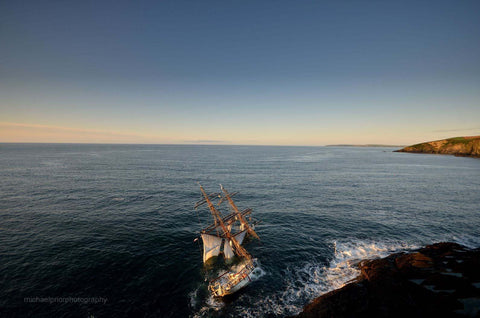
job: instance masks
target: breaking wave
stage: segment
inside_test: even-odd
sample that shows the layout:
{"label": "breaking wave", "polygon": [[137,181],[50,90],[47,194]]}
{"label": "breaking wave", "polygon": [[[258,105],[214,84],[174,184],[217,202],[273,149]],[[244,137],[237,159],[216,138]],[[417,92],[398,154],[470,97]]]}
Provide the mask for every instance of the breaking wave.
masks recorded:
{"label": "breaking wave", "polygon": [[285,268],[284,282],[285,288],[274,294],[256,300],[247,308],[243,308],[237,312],[237,316],[248,317],[255,317],[269,315],[282,316],[298,314],[302,309],[304,305],[316,297],[336,289],[340,288],[353,279],[357,277],[360,273],[356,266],[360,260],[384,257],[392,253],[419,248],[419,246],[407,244],[399,242],[372,242],[368,241],[346,242],[339,242],[335,241],[331,243],[333,250],[333,257],[328,264],[323,264],[312,262],[306,262],[298,266]]}

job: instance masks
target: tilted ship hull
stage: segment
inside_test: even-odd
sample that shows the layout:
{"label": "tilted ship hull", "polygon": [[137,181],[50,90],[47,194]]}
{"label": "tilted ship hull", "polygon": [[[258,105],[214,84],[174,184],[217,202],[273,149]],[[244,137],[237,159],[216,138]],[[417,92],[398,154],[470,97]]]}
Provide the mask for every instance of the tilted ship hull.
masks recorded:
{"label": "tilted ship hull", "polygon": [[255,268],[253,262],[250,261],[239,265],[242,265],[240,269],[231,270],[225,273],[213,280],[209,284],[209,289],[215,297],[221,297],[232,294],[236,292],[247,285],[252,281],[253,277],[253,272]]}

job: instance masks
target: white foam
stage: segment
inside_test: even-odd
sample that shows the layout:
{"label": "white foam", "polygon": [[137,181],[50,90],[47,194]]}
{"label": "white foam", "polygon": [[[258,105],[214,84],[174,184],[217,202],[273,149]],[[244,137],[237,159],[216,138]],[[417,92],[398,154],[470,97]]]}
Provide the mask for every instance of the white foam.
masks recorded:
{"label": "white foam", "polygon": [[251,281],[255,281],[266,275],[266,273],[262,268],[260,263],[255,259],[256,263],[256,266],[250,275],[250,278],[253,280]]}
{"label": "white foam", "polygon": [[197,304],[198,292],[200,289],[200,287],[198,287],[192,291],[188,294],[190,302],[190,306],[191,308],[195,308]]}
{"label": "white foam", "polygon": [[[361,260],[378,258],[387,256],[392,253],[419,248],[420,246],[396,241],[386,242],[366,241],[335,241],[331,243],[334,257],[326,264],[313,261],[299,261],[298,265],[285,268],[282,274],[284,288],[272,294],[254,298],[246,294],[241,296],[239,300],[249,303],[249,305],[235,308],[235,304],[230,304],[233,313],[231,317],[259,317],[269,315],[285,316],[298,314],[308,302],[321,295],[342,287],[360,274],[356,264]],[[196,300],[191,302],[192,308],[197,311],[192,317],[206,317],[211,316],[212,310],[216,312],[225,307],[225,303],[220,299],[215,298],[210,295],[199,305]],[[258,264],[253,273],[253,281],[269,274]],[[199,310],[195,306],[202,306]],[[195,299],[199,297],[194,293]]]}
{"label": "white foam", "polygon": [[263,316],[267,314],[281,315],[281,316],[298,314],[302,310],[303,306],[314,298],[333,290],[340,288],[359,275],[359,271],[356,265],[360,260],[384,257],[395,252],[417,248],[419,246],[396,242],[382,242],[358,241],[356,242],[332,242],[332,246],[334,250],[334,256],[327,266],[313,262],[307,262],[295,267],[286,269],[284,277],[286,288],[282,291],[270,296],[261,299],[257,299],[249,308],[244,308],[241,313],[242,316],[251,317]]}
{"label": "white foam", "polygon": [[[212,310],[217,311],[221,310],[225,305],[225,304],[221,299],[213,297],[209,292],[209,295],[202,307],[195,313],[193,315],[194,318],[207,317],[209,317]],[[193,304],[196,305],[196,300],[192,303],[192,299],[191,301],[191,305]]]}

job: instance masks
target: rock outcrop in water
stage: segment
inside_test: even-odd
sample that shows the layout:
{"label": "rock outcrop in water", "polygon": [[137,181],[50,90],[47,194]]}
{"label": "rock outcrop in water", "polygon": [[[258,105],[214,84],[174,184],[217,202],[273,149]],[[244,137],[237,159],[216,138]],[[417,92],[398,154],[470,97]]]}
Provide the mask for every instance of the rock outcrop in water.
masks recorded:
{"label": "rock outcrop in water", "polygon": [[435,141],[427,142],[405,147],[406,148],[394,151],[397,152],[423,153],[438,154],[448,154],[460,156],[465,156],[480,157],[480,136],[473,136],[471,137],[458,137]]}
{"label": "rock outcrop in water", "polygon": [[381,259],[363,261],[358,264],[362,274],[355,280],[342,288],[323,295],[304,307],[303,311],[297,317],[301,318],[320,317],[474,317],[480,317],[480,248],[472,250],[455,243],[437,243],[410,253],[397,253]]}

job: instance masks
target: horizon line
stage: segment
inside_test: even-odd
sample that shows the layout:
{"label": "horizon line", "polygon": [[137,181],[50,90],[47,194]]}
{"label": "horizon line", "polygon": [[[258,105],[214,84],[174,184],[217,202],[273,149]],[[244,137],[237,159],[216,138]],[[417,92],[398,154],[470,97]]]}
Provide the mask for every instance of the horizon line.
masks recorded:
{"label": "horizon line", "polygon": [[200,143],[123,143],[81,142],[6,142],[0,141],[0,144],[26,144],[49,145],[147,145],[170,146],[251,146],[260,147],[264,146],[273,147],[392,147],[403,147],[406,145],[397,145],[375,144],[337,144],[315,145],[290,145],[258,144],[222,144],[216,143],[212,144]]}

